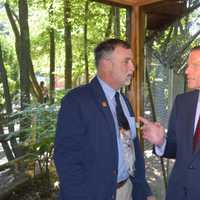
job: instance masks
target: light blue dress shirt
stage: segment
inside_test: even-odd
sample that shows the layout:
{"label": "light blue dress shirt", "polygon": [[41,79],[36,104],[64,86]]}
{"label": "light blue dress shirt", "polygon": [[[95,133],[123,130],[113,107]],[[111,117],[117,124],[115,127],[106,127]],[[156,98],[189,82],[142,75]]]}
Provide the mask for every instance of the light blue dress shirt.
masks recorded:
{"label": "light blue dress shirt", "polygon": [[[123,151],[122,147],[123,148],[120,138],[119,133],[119,128],[116,113],[116,108],[115,95],[116,91],[105,82],[97,76],[97,77],[104,92],[109,105],[110,109],[112,113],[115,125],[116,132],[117,138],[118,151],[119,155],[118,160],[118,174],[117,181],[120,182],[128,178],[129,176],[128,172],[128,168],[124,159]],[[136,136],[136,129],[135,118],[131,116],[130,115],[128,108],[124,99],[120,93],[120,102],[121,102],[124,113],[128,120],[131,132],[131,137],[134,139]]]}

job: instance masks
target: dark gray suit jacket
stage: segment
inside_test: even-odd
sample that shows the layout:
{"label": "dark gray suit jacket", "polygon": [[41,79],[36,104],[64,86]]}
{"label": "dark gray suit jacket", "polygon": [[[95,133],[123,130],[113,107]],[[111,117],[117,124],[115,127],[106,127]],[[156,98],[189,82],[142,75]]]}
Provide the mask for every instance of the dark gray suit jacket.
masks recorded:
{"label": "dark gray suit jacket", "polygon": [[170,176],[169,180],[167,193],[166,198],[168,200],[200,200],[200,145],[198,145],[197,149],[193,154],[192,150],[192,146],[194,127],[196,108],[198,100],[199,90],[194,91],[185,93],[177,96],[174,103],[170,118],[167,136],[167,143],[164,155],[164,157],[171,158],[175,158],[175,164]]}

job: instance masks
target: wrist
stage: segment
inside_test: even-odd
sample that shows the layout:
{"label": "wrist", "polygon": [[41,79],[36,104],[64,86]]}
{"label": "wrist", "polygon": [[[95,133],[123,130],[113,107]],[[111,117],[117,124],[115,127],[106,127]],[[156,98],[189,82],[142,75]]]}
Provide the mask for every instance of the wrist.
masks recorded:
{"label": "wrist", "polygon": [[166,140],[166,136],[164,134],[163,136],[160,141],[159,141],[157,145],[158,147],[162,147],[164,144]]}

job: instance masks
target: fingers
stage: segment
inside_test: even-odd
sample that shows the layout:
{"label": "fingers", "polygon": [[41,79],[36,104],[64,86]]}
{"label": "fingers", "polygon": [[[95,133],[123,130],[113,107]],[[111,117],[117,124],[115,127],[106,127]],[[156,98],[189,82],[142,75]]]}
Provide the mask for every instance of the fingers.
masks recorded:
{"label": "fingers", "polygon": [[149,124],[150,122],[150,121],[140,116],[139,117],[138,119],[144,124]]}
{"label": "fingers", "polygon": [[161,128],[163,126],[158,122],[153,123],[156,125],[156,126]]}
{"label": "fingers", "polygon": [[139,117],[139,119],[143,124],[142,128],[141,126],[143,137],[143,138],[153,144],[158,145],[162,144],[164,140],[163,139],[164,133],[164,129],[160,123],[158,122],[152,122],[142,117]]}

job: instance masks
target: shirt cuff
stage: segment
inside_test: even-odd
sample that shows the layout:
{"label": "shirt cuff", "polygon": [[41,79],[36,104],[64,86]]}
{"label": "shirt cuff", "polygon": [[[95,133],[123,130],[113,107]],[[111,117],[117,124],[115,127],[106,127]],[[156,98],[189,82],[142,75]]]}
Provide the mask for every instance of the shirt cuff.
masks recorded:
{"label": "shirt cuff", "polygon": [[163,156],[165,150],[166,144],[166,139],[165,139],[163,144],[161,146],[155,145],[155,151],[156,155],[161,156]]}

